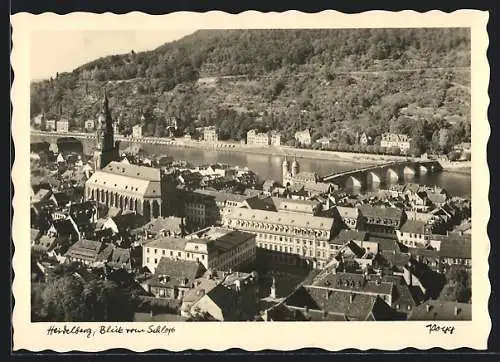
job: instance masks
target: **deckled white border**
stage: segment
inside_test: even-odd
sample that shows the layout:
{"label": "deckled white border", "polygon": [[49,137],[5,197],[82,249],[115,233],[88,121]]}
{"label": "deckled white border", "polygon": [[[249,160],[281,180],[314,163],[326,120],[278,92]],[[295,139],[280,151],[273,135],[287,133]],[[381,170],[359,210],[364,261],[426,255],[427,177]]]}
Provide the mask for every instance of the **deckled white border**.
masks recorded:
{"label": "deckled white border", "polygon": [[[13,48],[11,60],[15,75],[12,91],[13,114],[12,133],[14,140],[16,156],[12,172],[15,187],[13,229],[15,248],[13,263],[15,274],[13,288],[15,307],[13,316],[14,350],[25,349],[36,351],[47,349],[58,351],[100,351],[112,348],[127,348],[134,351],[145,351],[155,348],[162,348],[172,351],[207,349],[217,351],[235,348],[256,351],[264,349],[293,350],[308,347],[317,347],[332,351],[346,348],[396,350],[407,347],[422,349],[437,347],[452,349],[463,347],[485,349],[491,325],[488,310],[490,287],[488,272],[489,238],[486,231],[489,218],[489,205],[488,201],[489,175],[486,157],[486,146],[490,131],[487,119],[489,70],[487,58],[488,36],[486,30],[489,13],[472,10],[461,10],[449,14],[438,11],[423,13],[412,11],[393,12],[373,11],[357,14],[344,14],[334,11],[309,14],[292,11],[281,13],[262,13],[251,11],[233,15],[220,12],[194,13],[182,12],[160,16],[153,16],[136,12],[120,15],[111,14],[72,13],[64,16],[51,13],[36,15],[22,13],[12,16],[13,36]],[[45,330],[52,323],[30,323],[30,296],[29,171],[29,108],[30,32],[44,30],[160,30],[193,28],[204,29],[251,28],[354,28],[358,27],[470,27],[472,48],[471,88],[472,98],[472,159],[473,277],[473,321],[452,323],[456,327],[453,335],[429,334],[425,326],[426,322],[297,322],[289,323],[165,323],[176,328],[174,335],[106,335],[91,340],[81,336],[47,337]],[[82,327],[99,325],[94,323],[82,323]]]}

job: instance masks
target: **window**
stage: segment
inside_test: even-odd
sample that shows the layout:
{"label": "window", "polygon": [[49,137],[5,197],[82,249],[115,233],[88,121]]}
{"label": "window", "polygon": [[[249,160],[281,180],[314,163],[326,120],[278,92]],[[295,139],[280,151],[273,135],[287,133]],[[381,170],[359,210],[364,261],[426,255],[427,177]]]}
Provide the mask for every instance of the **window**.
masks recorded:
{"label": "window", "polygon": [[146,252],[149,253],[150,249],[149,251],[149,248],[146,248]]}
{"label": "window", "polygon": [[170,256],[173,256],[173,251],[170,251]]}
{"label": "window", "polygon": [[162,255],[165,255],[165,250],[162,250]]}
{"label": "window", "polygon": [[154,249],[154,253],[157,254],[157,249]]}
{"label": "window", "polygon": [[158,263],[158,262],[156,258],[154,260],[155,265],[156,264]]}
{"label": "window", "polygon": [[149,263],[149,257],[147,257],[146,260],[147,263]]}
{"label": "window", "polygon": [[200,256],[202,257],[202,260],[205,260],[205,255]]}

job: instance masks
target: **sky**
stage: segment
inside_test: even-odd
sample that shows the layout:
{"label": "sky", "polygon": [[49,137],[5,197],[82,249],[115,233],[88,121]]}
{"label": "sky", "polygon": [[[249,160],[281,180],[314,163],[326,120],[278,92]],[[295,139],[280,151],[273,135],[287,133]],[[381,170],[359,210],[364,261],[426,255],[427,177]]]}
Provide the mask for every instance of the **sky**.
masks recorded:
{"label": "sky", "polygon": [[127,53],[132,50],[136,52],[148,50],[152,50],[165,43],[176,40],[195,31],[195,29],[188,30],[151,31],[39,31],[31,34],[30,54],[30,80],[46,79],[54,75],[58,72],[69,72],[77,67],[97,58],[110,55]]}

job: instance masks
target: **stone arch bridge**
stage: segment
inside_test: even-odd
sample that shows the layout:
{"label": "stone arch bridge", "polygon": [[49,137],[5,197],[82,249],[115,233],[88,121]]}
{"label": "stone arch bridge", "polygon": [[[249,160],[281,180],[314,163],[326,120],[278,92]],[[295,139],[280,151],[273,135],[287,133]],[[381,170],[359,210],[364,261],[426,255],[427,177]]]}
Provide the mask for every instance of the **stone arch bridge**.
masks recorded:
{"label": "stone arch bridge", "polygon": [[405,178],[441,171],[442,168],[438,161],[416,160],[408,160],[404,161],[395,161],[356,169],[328,175],[321,178],[325,182],[329,182],[337,185],[342,188],[360,188],[375,184],[388,183],[393,183]]}

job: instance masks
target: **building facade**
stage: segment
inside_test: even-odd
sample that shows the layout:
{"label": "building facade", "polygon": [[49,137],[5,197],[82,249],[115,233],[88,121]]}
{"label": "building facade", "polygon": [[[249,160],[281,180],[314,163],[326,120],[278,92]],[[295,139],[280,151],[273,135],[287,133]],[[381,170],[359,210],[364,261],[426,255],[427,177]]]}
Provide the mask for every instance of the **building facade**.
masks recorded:
{"label": "building facade", "polygon": [[279,132],[273,131],[272,130],[270,137],[270,144],[273,146],[281,146],[281,135]]}
{"label": "building facade", "polygon": [[56,121],[53,119],[49,119],[51,120],[45,120],[45,129],[50,132],[51,131],[55,131],[56,129]]}
{"label": "building facade", "polygon": [[319,217],[306,214],[293,214],[282,212],[268,211],[256,209],[236,208],[227,216],[227,225],[235,229],[256,234],[257,247],[272,252],[274,259],[291,264],[298,264],[302,261],[316,268],[322,268],[330,257],[328,243],[334,232],[334,220],[330,218]]}
{"label": "building facade", "polygon": [[86,131],[94,131],[95,129],[95,121],[93,119],[89,119],[85,121],[84,127]]}
{"label": "building facade", "polygon": [[194,261],[200,263],[208,270],[226,271],[233,270],[237,270],[243,266],[247,265],[255,260],[256,252],[256,239],[254,234],[244,232],[227,228],[215,227],[210,227],[189,235],[184,238],[171,238],[171,237],[155,239],[143,245],[143,267],[147,267],[154,274],[161,257],[177,260]]}
{"label": "building facade", "polygon": [[69,121],[64,119],[61,119],[56,122],[56,131],[59,133],[68,133],[69,131]]}
{"label": "building facade", "polygon": [[209,127],[205,127],[203,130],[203,140],[207,142],[218,142],[218,136],[217,131],[215,126],[211,126]]}
{"label": "building facade", "polygon": [[132,127],[132,137],[137,138],[142,138],[143,134],[143,125],[141,124],[137,124]]}
{"label": "building facade", "polygon": [[86,200],[93,200],[110,207],[115,207],[120,209],[133,211],[148,218],[162,216],[162,195],[165,186],[162,182],[159,169],[122,163],[113,161],[101,170],[97,170],[85,183],[85,196]]}
{"label": "building facade", "polygon": [[270,137],[269,133],[265,132],[260,133],[256,130],[254,129],[247,132],[247,144],[250,145],[262,146],[266,146],[270,145]]}
{"label": "building facade", "polygon": [[407,135],[401,134],[388,133],[384,133],[381,137],[380,146],[386,148],[399,148],[402,153],[407,153],[411,146],[411,139]]}

